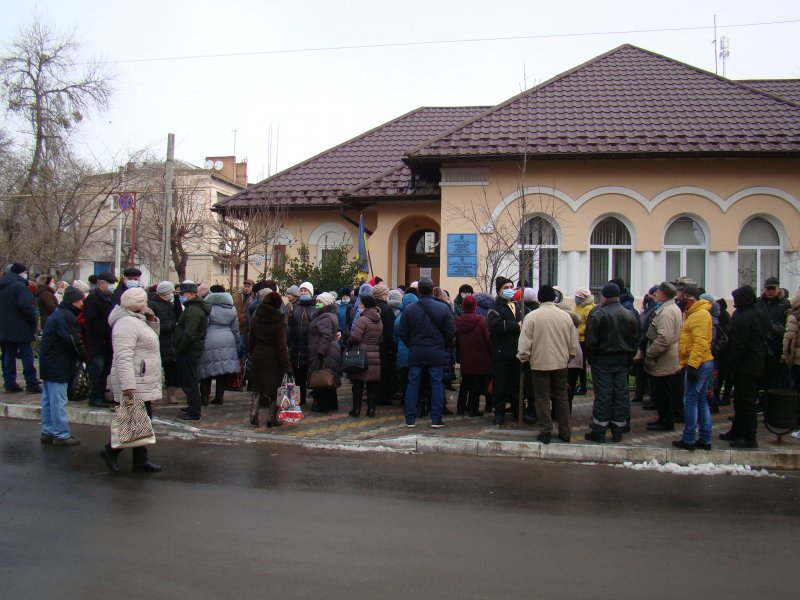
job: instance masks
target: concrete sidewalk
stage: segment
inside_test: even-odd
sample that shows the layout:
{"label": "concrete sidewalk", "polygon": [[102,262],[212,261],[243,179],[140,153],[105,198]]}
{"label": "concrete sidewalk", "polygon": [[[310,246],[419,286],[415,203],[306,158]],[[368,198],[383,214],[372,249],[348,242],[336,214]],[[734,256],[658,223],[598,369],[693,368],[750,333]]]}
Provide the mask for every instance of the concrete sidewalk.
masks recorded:
{"label": "concrete sidewalk", "polygon": [[[226,392],[224,406],[205,406],[202,421],[184,422],[175,419],[179,406],[162,402],[154,404],[154,424],[159,435],[188,439],[197,438],[216,440],[220,442],[281,443],[337,450],[363,451],[374,450],[490,456],[508,456],[563,461],[609,463],[656,461],[683,465],[708,463],[749,465],[754,468],[800,470],[800,441],[786,435],[779,445],[775,436],[759,425],[759,450],[731,450],[727,443],[717,440],[717,434],[728,430],[731,406],[722,407],[719,414],[713,415],[714,427],[713,450],[692,452],[672,448],[671,441],[680,438],[682,426],[677,424],[675,432],[658,433],[646,431],[646,423],[656,418],[655,412],[643,410],[641,404],[633,403],[631,430],[620,444],[613,443],[593,444],[582,439],[590,420],[593,395],[575,398],[572,420],[573,427],[572,442],[568,444],[558,441],[546,445],[535,442],[539,431],[535,426],[508,424],[496,427],[490,415],[482,417],[447,416],[443,429],[431,429],[429,419],[418,419],[416,429],[406,428],[402,409],[396,400],[394,406],[379,406],[375,417],[350,418],[347,413],[352,408],[351,388],[346,382],[339,390],[339,411],[323,414],[312,412],[304,406],[306,418],[300,423],[265,429],[266,410],[262,409],[260,427],[254,428],[248,422],[250,400],[247,392]],[[0,416],[9,418],[40,419],[40,399],[38,395],[0,393]],[[68,404],[70,422],[109,427],[112,416],[111,410],[91,408],[84,402]],[[448,392],[448,407],[455,410],[457,392]]]}

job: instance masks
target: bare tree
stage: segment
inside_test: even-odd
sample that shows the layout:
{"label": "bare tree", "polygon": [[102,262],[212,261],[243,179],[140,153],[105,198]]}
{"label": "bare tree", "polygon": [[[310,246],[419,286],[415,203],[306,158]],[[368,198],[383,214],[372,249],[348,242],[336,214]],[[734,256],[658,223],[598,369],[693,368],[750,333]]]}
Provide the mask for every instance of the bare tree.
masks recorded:
{"label": "bare tree", "polygon": [[244,278],[249,277],[247,272],[251,256],[260,251],[264,253],[265,272],[268,272],[272,254],[271,250],[281,237],[288,209],[284,206],[268,203],[243,212],[239,211],[228,211],[224,216],[218,215],[218,219],[210,219],[209,226],[214,235],[208,238],[210,252],[219,261],[229,265],[230,288],[234,289],[240,287],[241,266],[245,269]]}

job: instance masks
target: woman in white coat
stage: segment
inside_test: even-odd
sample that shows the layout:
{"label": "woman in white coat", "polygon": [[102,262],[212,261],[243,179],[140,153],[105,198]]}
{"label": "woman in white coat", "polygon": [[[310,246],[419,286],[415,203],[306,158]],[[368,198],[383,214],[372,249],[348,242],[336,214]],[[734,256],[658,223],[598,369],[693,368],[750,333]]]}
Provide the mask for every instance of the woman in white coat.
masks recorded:
{"label": "woman in white coat", "polygon": [[[131,288],[122,294],[119,305],[114,308],[108,318],[112,331],[113,359],[109,380],[116,402],[134,395],[144,401],[148,415],[152,417],[151,403],[162,398],[161,365],[159,334],[159,321],[147,304],[147,293],[141,288]],[[156,472],[162,470],[160,466],[149,461],[146,446],[133,447],[133,471],[144,472]],[[113,449],[109,443],[99,453],[109,469],[113,472],[119,472],[117,458],[122,449]]]}

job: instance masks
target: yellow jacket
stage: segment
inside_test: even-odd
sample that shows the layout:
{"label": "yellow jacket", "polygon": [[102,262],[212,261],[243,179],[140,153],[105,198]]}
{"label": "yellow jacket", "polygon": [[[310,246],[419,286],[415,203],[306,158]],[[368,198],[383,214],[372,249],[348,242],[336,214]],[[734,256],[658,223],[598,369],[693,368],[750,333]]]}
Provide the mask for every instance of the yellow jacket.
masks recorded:
{"label": "yellow jacket", "polygon": [[576,304],[574,312],[580,316],[581,321],[578,330],[579,342],[585,342],[585,332],[588,316],[591,310],[595,308],[595,301],[588,301],[581,304]]}
{"label": "yellow jacket", "polygon": [[686,318],[681,333],[679,343],[679,355],[680,365],[698,368],[702,363],[713,360],[713,356],[711,352],[712,334],[713,326],[710,312],[711,304],[705,300],[697,300],[689,309],[686,314]]}

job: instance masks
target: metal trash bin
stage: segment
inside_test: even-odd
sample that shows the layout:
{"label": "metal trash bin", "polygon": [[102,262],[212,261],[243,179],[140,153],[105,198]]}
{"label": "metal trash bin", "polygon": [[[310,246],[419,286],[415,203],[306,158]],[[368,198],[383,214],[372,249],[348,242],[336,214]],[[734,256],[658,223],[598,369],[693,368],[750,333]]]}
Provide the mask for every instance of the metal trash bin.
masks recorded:
{"label": "metal trash bin", "polygon": [[767,389],[767,400],[764,415],[764,425],[769,431],[778,436],[779,442],[781,436],[789,433],[798,425],[798,403],[800,400],[798,392],[790,389],[779,388]]}

